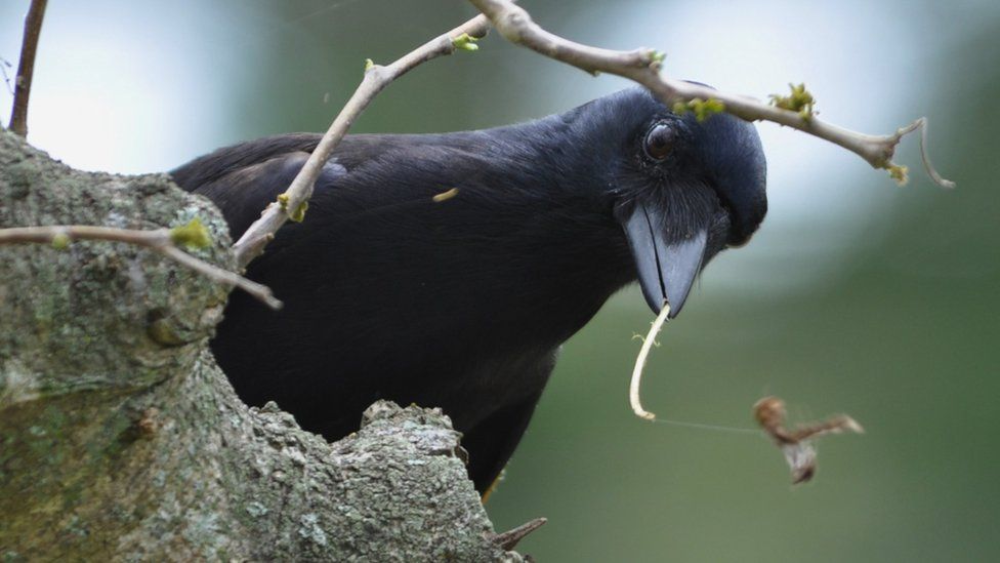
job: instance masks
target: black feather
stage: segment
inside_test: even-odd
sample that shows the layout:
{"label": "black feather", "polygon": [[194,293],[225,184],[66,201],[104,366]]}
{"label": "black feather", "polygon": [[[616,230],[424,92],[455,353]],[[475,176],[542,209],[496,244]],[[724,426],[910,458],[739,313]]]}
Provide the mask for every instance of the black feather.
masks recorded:
{"label": "black feather", "polygon": [[[234,292],[211,348],[243,400],[258,405],[272,399],[295,416],[302,426],[334,440],[356,429],[363,409],[378,398],[443,408],[465,436],[472,478],[483,491],[501,470],[517,444],[549,376],[558,346],[589,321],[610,295],[637,277],[621,223],[623,211],[641,200],[665,209],[668,236],[680,236],[696,222],[711,222],[709,258],[728,243],[732,212],[747,215],[734,221],[751,232],[763,214],[740,206],[763,196],[762,178],[746,178],[746,185],[725,187],[738,195],[721,195],[715,180],[759,173],[759,144],[748,147],[713,146],[747,143],[746,123],[717,123],[715,133],[690,119],[672,115],[643,90],[628,90],[559,115],[523,124],[481,131],[431,135],[359,135],[346,137],[320,177],[304,223],[286,225],[261,257],[249,265],[248,276],[271,287],[287,306],[277,314]],[[285,190],[320,136],[299,134],[268,138],[216,151],[172,172],[176,181],[190,191],[207,195],[221,207],[236,239],[267,204]],[[675,157],[663,165],[644,161],[642,143],[645,132],[658,119],[684,130]],[[458,194],[439,203],[432,198],[455,187]]]}

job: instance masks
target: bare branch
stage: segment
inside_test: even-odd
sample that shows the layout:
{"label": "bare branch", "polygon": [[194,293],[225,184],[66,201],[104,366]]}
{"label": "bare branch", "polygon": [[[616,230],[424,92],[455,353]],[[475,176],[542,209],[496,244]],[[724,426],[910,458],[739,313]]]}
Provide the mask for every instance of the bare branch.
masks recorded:
{"label": "bare branch", "polygon": [[288,189],[264,210],[261,217],[251,225],[233,247],[239,267],[243,268],[262,252],[267,243],[288,219],[301,220],[313,191],[315,182],[330,156],[356,119],[389,83],[421,64],[441,56],[451,54],[456,50],[475,50],[474,40],[484,36],[489,28],[489,20],[483,16],[478,16],[460,26],[426,43],[385,67],[368,62],[363,80],[335,120]]}
{"label": "bare branch", "polygon": [[179,229],[186,228],[145,230],[120,229],[100,226],[80,225],[68,226],[44,226],[0,229],[0,244],[33,243],[50,244],[57,248],[64,248],[75,240],[92,240],[121,242],[154,250],[186,267],[204,275],[216,282],[240,288],[261,301],[273,309],[279,309],[283,304],[274,297],[269,288],[199,259],[181,250],[175,243],[183,243],[178,238]]}
{"label": "bare branch", "polygon": [[[747,121],[765,120],[796,129],[838,145],[857,154],[875,168],[888,170],[897,181],[905,181],[905,169],[892,161],[897,146],[904,135],[914,129],[904,128],[894,134],[877,136],[854,132],[819,119],[811,112],[802,112],[767,104],[753,98],[729,94],[704,86],[660,75],[660,66],[665,54],[650,49],[642,48],[630,51],[619,51],[598,48],[573,42],[551,33],[534,23],[527,11],[508,0],[469,0],[473,5],[489,18],[498,32],[511,42],[531,49],[543,55],[574,66],[592,74],[603,72],[628,78],[646,87],[672,108],[679,104],[687,105],[693,102],[716,100],[722,103],[722,110]],[[943,187],[953,187],[954,183],[943,179],[934,171],[924,151],[924,162],[932,179]]]}
{"label": "bare branch", "polygon": [[15,81],[13,107],[9,127],[15,133],[23,137],[27,137],[27,114],[38,42],[48,0],[32,0],[29,10],[25,20],[24,33],[19,64]]}

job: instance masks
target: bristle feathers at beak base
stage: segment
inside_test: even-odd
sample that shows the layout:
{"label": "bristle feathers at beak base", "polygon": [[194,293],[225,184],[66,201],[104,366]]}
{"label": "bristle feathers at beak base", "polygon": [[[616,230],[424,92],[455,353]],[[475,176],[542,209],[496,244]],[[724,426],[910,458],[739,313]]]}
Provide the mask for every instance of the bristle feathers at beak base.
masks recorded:
{"label": "bristle feathers at beak base", "polygon": [[662,218],[655,208],[639,204],[624,222],[624,230],[629,243],[642,291],[647,303],[654,312],[659,313],[665,302],[671,304],[670,318],[674,318],[681,310],[702,267],[708,240],[709,225],[700,226],[692,231],[689,237],[678,240],[668,240]]}

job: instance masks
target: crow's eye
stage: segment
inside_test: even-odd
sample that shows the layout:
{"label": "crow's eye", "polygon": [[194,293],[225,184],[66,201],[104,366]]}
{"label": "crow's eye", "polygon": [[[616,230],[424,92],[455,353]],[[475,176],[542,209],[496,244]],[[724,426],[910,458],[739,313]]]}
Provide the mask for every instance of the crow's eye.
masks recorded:
{"label": "crow's eye", "polygon": [[658,161],[665,159],[672,150],[675,140],[676,135],[673,129],[667,125],[662,123],[653,126],[647,134],[644,142],[646,154],[651,158]]}

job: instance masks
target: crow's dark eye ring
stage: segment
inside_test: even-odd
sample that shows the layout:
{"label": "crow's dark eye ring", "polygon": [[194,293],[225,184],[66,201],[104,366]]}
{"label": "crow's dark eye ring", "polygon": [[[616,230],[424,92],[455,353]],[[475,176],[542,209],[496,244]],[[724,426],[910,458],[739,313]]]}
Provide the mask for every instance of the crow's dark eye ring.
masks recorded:
{"label": "crow's dark eye ring", "polygon": [[670,153],[674,145],[676,136],[674,129],[664,123],[660,123],[653,126],[646,135],[644,142],[644,149],[647,155],[652,159],[659,161],[664,160]]}

